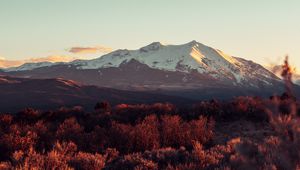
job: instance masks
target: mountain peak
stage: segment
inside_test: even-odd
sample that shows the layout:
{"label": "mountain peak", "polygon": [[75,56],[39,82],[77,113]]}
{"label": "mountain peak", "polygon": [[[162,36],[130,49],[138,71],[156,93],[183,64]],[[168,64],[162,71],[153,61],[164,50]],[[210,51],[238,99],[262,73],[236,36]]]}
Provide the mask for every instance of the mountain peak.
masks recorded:
{"label": "mountain peak", "polygon": [[197,47],[208,48],[212,48],[201,43],[196,41],[197,40],[193,40],[185,44],[182,44],[189,47]]}
{"label": "mountain peak", "polygon": [[190,41],[188,44],[191,44],[194,45],[199,43],[195,40]]}
{"label": "mountain peak", "polygon": [[165,46],[160,42],[154,42],[146,46],[141,48],[140,50],[141,52],[156,51]]}
{"label": "mountain peak", "polygon": [[[114,68],[119,68],[127,65],[140,67],[139,63],[145,65],[148,67],[157,71],[168,71],[182,74],[197,73],[202,76],[208,77],[220,81],[228,81],[234,84],[249,84],[255,86],[254,79],[255,77],[255,82],[261,82],[265,84],[272,84],[268,80],[276,78],[273,74],[256,64],[252,62],[234,57],[226,54],[219,50],[215,49],[193,40],[185,44],[177,45],[164,45],[159,42],[154,42],[137,50],[131,50],[123,49],[115,51],[92,60],[77,61],[68,64],[69,68],[72,64],[78,71],[83,70],[103,69]],[[58,63],[38,63],[33,65],[29,64],[17,68],[7,69],[4,71],[16,71],[33,70],[37,68],[49,67],[53,66]],[[102,75],[102,74],[100,70],[99,74]],[[133,61],[137,61],[134,64]]]}

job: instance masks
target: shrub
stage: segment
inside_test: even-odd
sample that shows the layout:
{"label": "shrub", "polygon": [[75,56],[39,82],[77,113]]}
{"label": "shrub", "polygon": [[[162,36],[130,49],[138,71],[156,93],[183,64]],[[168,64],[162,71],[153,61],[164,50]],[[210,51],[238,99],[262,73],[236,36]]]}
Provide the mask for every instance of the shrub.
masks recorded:
{"label": "shrub", "polygon": [[56,132],[56,135],[59,140],[66,141],[77,141],[78,144],[81,139],[84,128],[77,122],[76,118],[72,117],[67,119],[62,123],[60,124]]}
{"label": "shrub", "polygon": [[181,116],[174,116],[166,115],[161,117],[161,138],[162,146],[167,147],[173,147],[177,148],[181,146],[184,146],[185,140],[186,140],[183,135],[183,123],[181,118],[179,117]]}
{"label": "shrub", "polygon": [[75,157],[71,158],[71,159],[69,162],[70,166],[76,169],[96,170],[103,169],[105,165],[105,159],[102,155],[98,154],[93,154],[80,152],[76,154]]}
{"label": "shrub", "polygon": [[156,149],[160,147],[160,138],[159,134],[158,127],[159,126],[157,117],[155,115],[152,115],[148,116],[141,122],[136,125],[132,134],[131,135],[133,151],[142,151]]}

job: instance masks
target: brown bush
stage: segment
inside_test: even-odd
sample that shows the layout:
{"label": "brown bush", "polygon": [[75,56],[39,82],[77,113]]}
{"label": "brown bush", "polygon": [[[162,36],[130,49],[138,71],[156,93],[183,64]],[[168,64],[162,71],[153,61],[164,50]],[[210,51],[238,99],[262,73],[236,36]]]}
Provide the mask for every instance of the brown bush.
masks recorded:
{"label": "brown bush", "polygon": [[134,128],[133,133],[130,134],[131,136],[133,151],[142,151],[156,149],[160,147],[160,140],[159,131],[158,129],[159,125],[157,117],[155,115],[152,115],[148,116],[141,122],[137,124]]}
{"label": "brown bush", "polygon": [[77,122],[76,118],[72,117],[67,119],[62,123],[60,124],[56,132],[56,135],[59,140],[66,141],[77,141],[81,140],[83,131],[85,129]]}
{"label": "brown bush", "polygon": [[105,159],[102,155],[98,154],[93,154],[80,152],[76,154],[75,157],[71,158],[71,159],[69,162],[70,166],[74,168],[79,170],[81,169],[92,170],[96,170],[103,169],[105,166]]}
{"label": "brown bush", "polygon": [[161,138],[162,146],[167,147],[169,147],[168,146],[177,148],[181,146],[184,146],[186,140],[183,135],[184,135],[184,131],[182,119],[181,120],[180,116],[174,116],[166,115],[161,117]]}

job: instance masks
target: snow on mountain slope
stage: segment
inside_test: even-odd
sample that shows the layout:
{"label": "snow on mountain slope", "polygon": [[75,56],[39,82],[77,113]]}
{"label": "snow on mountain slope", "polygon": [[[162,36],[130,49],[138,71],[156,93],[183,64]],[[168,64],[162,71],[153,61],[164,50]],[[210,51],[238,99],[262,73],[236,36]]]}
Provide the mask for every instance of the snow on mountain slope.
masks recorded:
{"label": "snow on mountain slope", "polygon": [[[227,60],[222,56],[220,52],[213,49],[202,44],[193,41],[183,45],[171,45],[165,46],[158,42],[155,42],[138,50],[118,50],[106,55],[96,59],[87,61],[76,61],[73,63],[77,65],[82,69],[94,69],[106,67],[117,67],[124,62],[128,62],[132,59],[134,59],[153,68],[170,71],[177,71],[188,72],[194,69],[198,70],[201,73],[218,69],[231,63],[237,62],[234,58],[226,56]],[[216,61],[215,65],[211,68],[206,61]]]}
{"label": "snow on mountain slope", "polygon": [[13,67],[5,69],[4,70],[8,72],[13,71],[20,71],[31,70],[43,67],[47,67],[55,65],[62,64],[61,62],[56,63],[48,62],[41,62],[37,63],[26,63],[22,65],[17,67]]}
{"label": "snow on mountain slope", "polygon": [[234,84],[241,84],[253,86],[257,86],[262,83],[268,85],[272,84],[272,81],[278,79],[275,75],[258,64],[239,58],[228,55],[219,50],[204,45],[195,41],[192,41],[188,43],[180,45],[164,45],[158,42],[155,42],[148,45],[137,50],[130,50],[124,49],[115,51],[93,60],[78,60],[68,63],[28,63],[18,67],[6,69],[5,72],[32,70],[43,67],[49,67],[60,64],[78,68],[76,70],[91,70],[109,68],[115,68],[134,60],[146,65],[151,68],[164,71],[168,71],[186,73],[198,73],[212,78],[221,81],[223,80],[232,82]]}
{"label": "snow on mountain slope", "polygon": [[[118,67],[120,64],[128,62],[133,59],[147,65],[152,68],[169,71],[176,71],[188,73],[195,71],[204,74],[208,74],[213,77],[218,79],[229,78],[237,83],[241,83],[249,78],[255,78],[259,74],[263,75],[261,79],[275,78],[271,73],[262,67],[257,67],[259,70],[252,70],[251,67],[256,66],[253,62],[249,62],[227,55],[221,51],[212,48],[195,41],[193,41],[186,44],[180,45],[169,45],[165,46],[158,42],[155,42],[138,50],[118,50],[93,60],[80,60],[72,62],[72,64],[77,66],[78,69],[93,69],[113,67]],[[248,71],[250,70],[254,71],[254,73]]]}

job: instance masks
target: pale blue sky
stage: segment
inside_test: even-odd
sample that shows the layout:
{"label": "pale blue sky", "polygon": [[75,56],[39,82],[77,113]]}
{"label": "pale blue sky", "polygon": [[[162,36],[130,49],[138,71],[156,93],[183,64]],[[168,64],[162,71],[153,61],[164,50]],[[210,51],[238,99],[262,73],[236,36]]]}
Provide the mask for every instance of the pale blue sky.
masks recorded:
{"label": "pale blue sky", "polygon": [[[294,0],[169,0],[0,0],[0,56],[10,60],[16,60],[34,57],[44,57],[50,55],[72,55],[65,50],[77,45],[85,47],[101,45],[115,49],[122,48],[135,49],[155,41],[160,41],[171,44],[182,44],[194,40],[224,51],[226,53],[263,63],[272,63],[285,55],[289,54],[294,64],[300,67],[300,0]],[[94,54],[87,57],[101,56],[99,54]]]}

